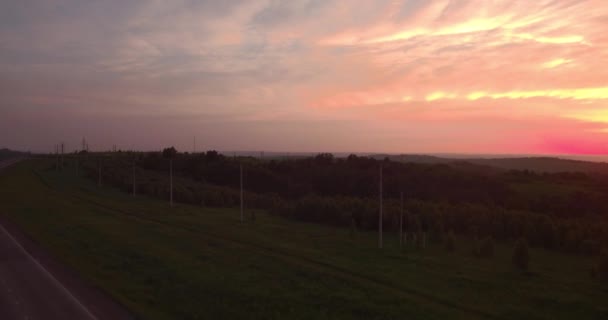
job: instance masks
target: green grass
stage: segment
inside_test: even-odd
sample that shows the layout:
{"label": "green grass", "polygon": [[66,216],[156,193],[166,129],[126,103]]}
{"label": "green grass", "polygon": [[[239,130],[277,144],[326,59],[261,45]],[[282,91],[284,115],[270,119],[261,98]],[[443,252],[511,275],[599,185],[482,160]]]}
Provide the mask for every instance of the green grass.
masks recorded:
{"label": "green grass", "polygon": [[399,250],[395,233],[385,233],[385,249],[377,250],[376,233],[359,233],[351,237],[348,230],[294,222],[257,212],[257,222],[240,224],[238,209],[214,209],[182,205],[170,209],[166,202],[128,195],[109,188],[97,188],[93,182],[77,177],[71,169],[60,173],[47,169],[44,161],[30,161],[11,168],[0,174],[0,212],[18,224],[34,239],[65,263],[81,273],[83,278],[106,291],[142,318],[153,319],[500,319],[606,319],[608,315],[608,287],[599,284],[588,275],[593,261],[587,258],[531,249],[531,274],[521,274],[511,267],[511,244],[497,244],[494,259],[477,259],[471,253],[474,244],[466,239],[457,238],[455,253],[446,253],[441,244],[430,244],[426,250],[411,248]]}

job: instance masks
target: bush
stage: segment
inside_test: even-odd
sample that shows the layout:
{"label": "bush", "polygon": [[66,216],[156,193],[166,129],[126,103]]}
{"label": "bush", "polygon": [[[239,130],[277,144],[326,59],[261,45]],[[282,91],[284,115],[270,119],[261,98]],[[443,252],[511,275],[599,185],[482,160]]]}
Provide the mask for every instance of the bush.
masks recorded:
{"label": "bush", "polygon": [[477,257],[484,258],[488,258],[493,257],[494,253],[494,242],[492,238],[491,237],[487,237],[482,241],[478,243],[474,250],[474,255]]}
{"label": "bush", "polygon": [[354,217],[351,217],[351,220],[350,233],[349,233],[351,238],[354,238],[357,232],[357,228],[356,223]]}
{"label": "bush", "polygon": [[455,251],[455,239],[453,233],[450,232],[445,239],[444,244],[444,246],[446,251],[451,252]]}
{"label": "bush", "polygon": [[516,244],[514,250],[512,258],[512,262],[517,269],[521,271],[527,271],[530,259],[528,251],[528,246],[524,239],[520,239]]}
{"label": "bush", "polygon": [[596,267],[594,268],[595,274],[601,281],[606,282],[608,283],[608,252],[603,252]]}

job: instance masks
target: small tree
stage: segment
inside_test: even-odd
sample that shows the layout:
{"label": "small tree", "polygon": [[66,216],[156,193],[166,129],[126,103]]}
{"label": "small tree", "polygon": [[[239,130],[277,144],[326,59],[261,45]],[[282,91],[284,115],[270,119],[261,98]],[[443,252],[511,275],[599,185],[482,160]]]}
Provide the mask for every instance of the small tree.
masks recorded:
{"label": "small tree", "polygon": [[608,251],[604,251],[601,255],[599,261],[597,265],[594,269],[593,271],[594,275],[598,277],[601,281],[608,283]]}
{"label": "small tree", "polygon": [[353,214],[351,214],[351,218],[350,233],[350,237],[353,238],[355,237],[357,231],[356,222]]}
{"label": "small tree", "polygon": [[163,149],[162,154],[164,158],[172,159],[173,158],[177,155],[177,151],[173,146],[168,148]]}
{"label": "small tree", "polygon": [[422,246],[422,225],[419,216],[414,216],[413,219],[412,223],[413,231],[412,229],[413,243],[414,245],[420,247]]}
{"label": "small tree", "polygon": [[474,250],[474,255],[481,258],[488,258],[493,257],[494,253],[494,242],[492,238],[490,237],[486,237],[485,239],[478,243],[475,249]]}
{"label": "small tree", "polygon": [[528,251],[528,245],[524,239],[520,239],[516,244],[513,252],[512,261],[515,267],[521,271],[527,271],[530,259]]}
{"label": "small tree", "polygon": [[445,250],[449,252],[451,252],[455,251],[455,240],[454,236],[452,232],[449,232],[447,236],[444,241]]}

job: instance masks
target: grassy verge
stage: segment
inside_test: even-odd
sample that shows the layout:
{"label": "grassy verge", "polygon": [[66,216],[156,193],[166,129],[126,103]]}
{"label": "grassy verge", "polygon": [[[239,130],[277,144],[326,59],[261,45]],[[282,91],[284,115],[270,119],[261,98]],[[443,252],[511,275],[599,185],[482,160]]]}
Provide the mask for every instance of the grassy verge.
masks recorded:
{"label": "grassy verge", "polygon": [[30,161],[16,166],[0,174],[0,212],[22,227],[28,234],[62,261],[82,273],[84,278],[104,289],[138,315],[147,319],[268,318],[295,319],[388,319],[409,318],[432,319],[510,319],[515,318],[538,319],[604,318],[608,317],[607,290],[588,276],[593,261],[583,258],[532,249],[531,273],[525,275],[515,271],[510,264],[511,245],[497,244],[494,259],[477,259],[471,253],[473,244],[465,239],[457,239],[456,252],[446,253],[441,244],[432,244],[424,250],[412,248],[399,250],[395,234],[387,234],[385,250],[376,249],[376,234],[360,232],[351,238],[348,230],[292,222],[258,212],[256,223],[239,224],[239,210],[206,208],[182,205],[170,209],[165,202],[142,197],[133,197],[115,190],[98,187],[68,170],[59,173],[47,169],[44,161]]}

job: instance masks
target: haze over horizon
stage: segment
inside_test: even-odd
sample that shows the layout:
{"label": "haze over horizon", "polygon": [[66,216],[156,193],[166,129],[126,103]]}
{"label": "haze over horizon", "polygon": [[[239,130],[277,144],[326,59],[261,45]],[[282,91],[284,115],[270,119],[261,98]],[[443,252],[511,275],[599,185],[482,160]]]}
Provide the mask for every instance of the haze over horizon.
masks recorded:
{"label": "haze over horizon", "polygon": [[198,149],[238,150],[414,153],[604,155],[608,153],[608,2],[599,0],[487,1],[460,0],[424,1],[418,0],[396,1],[278,1],[266,0],[236,1],[142,1],[8,0],[0,6],[0,147],[47,152],[60,140],[75,148],[85,136],[93,149],[110,149],[113,144],[122,149],[155,150],[171,145],[183,151],[192,150],[192,138],[196,135]]}

